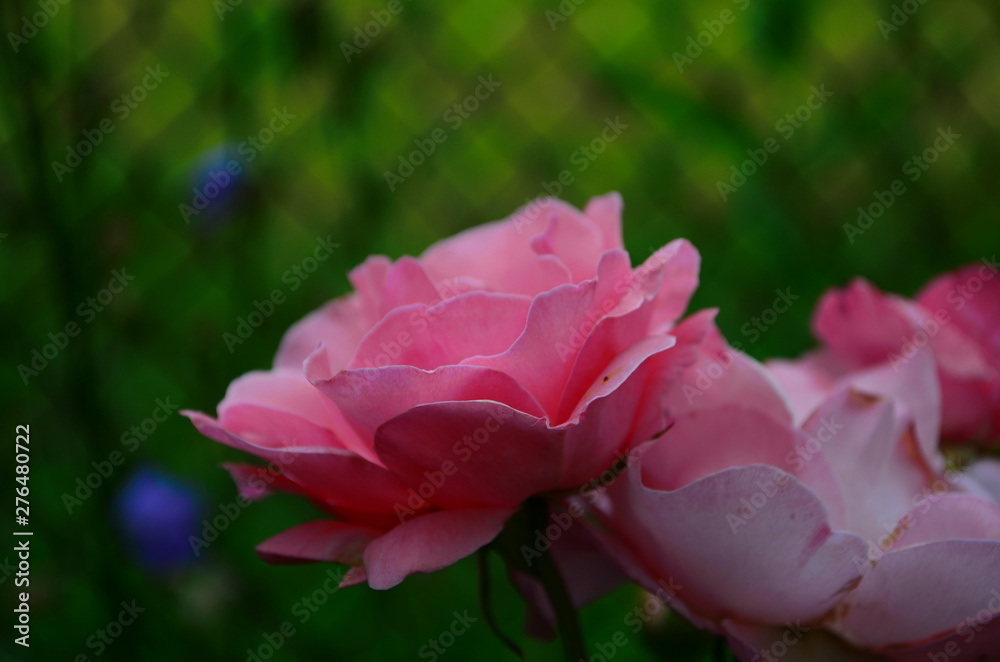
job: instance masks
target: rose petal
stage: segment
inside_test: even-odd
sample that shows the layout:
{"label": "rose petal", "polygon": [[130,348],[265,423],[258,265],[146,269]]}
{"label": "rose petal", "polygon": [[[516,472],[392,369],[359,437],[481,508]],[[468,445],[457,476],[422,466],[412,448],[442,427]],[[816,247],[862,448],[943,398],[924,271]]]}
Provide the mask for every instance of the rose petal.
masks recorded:
{"label": "rose petal", "polygon": [[314,351],[321,342],[329,344],[332,348],[330,359],[334,370],[339,370],[347,364],[361,340],[375,320],[367,320],[363,314],[360,297],[354,293],[333,300],[296,323],[285,333],[274,361],[274,368],[300,369],[304,360]]}
{"label": "rose petal", "polygon": [[367,582],[367,573],[363,566],[356,566],[348,569],[344,575],[338,587],[339,588],[344,588],[361,584]]}
{"label": "rose petal", "polygon": [[368,583],[373,589],[382,590],[398,585],[410,574],[433,572],[448,566],[473,553],[493,540],[500,532],[504,523],[513,511],[505,509],[473,509],[431,512],[404,523],[369,544],[364,553],[364,565],[368,575]]}
{"label": "rose petal", "polygon": [[[306,447],[333,447],[346,449],[371,459],[374,455],[370,448],[356,433],[338,409],[330,404],[320,391],[310,384],[301,365],[296,369],[276,369],[269,372],[251,372],[233,381],[218,408],[220,421],[226,429],[259,445],[274,448],[289,446]],[[325,364],[330,365],[334,360],[324,351]]]}
{"label": "rose petal", "polygon": [[[687,355],[686,360],[679,364],[681,368],[673,386],[667,394],[666,406],[671,415],[679,415],[685,412],[713,408],[731,403],[758,410],[780,422],[791,422],[792,415],[783,393],[769,371],[756,361],[744,354],[729,347],[713,324],[699,344],[691,344],[678,335]],[[699,319],[698,326],[702,326],[706,321]],[[682,331],[683,324],[676,331]]]}
{"label": "rose petal", "polygon": [[497,221],[472,228],[434,244],[423,253],[420,259],[434,283],[448,282],[458,277],[471,278],[480,281],[486,290],[533,296],[570,282],[571,276],[567,268],[553,255],[537,255],[530,246],[530,239],[535,233],[530,232],[530,223],[523,222],[523,214],[519,211],[509,220]]}
{"label": "rose petal", "polygon": [[[506,351],[493,356],[470,357],[461,362],[466,365],[476,365],[500,371],[512,376],[536,398],[552,421],[558,420],[560,403],[582,347],[599,321],[609,314],[621,314],[622,293],[614,290],[627,274],[619,251],[609,251],[602,256],[598,278],[576,285],[563,286],[534,298],[523,333]],[[617,352],[591,348],[592,361],[598,363],[609,354],[613,357]],[[612,334],[601,336],[606,343],[614,340]],[[644,328],[638,337],[646,336]]]}
{"label": "rose petal", "polygon": [[382,318],[393,309],[415,303],[435,304],[441,301],[441,297],[420,262],[412,257],[404,256],[394,263],[383,256],[373,256],[350,272],[350,280],[364,303],[365,308],[372,323]]}
{"label": "rose petal", "polygon": [[1000,504],[1000,460],[989,458],[985,458],[977,461],[967,470],[967,474],[992,496],[994,502]]}
{"label": "rose petal", "polygon": [[906,302],[895,296],[885,294],[863,279],[857,278],[842,290],[832,289],[825,293],[818,304],[813,319],[814,334],[842,359],[857,367],[881,363],[888,360],[890,353],[899,352],[903,341],[914,328],[905,311]]}
{"label": "rose petal", "polygon": [[983,380],[958,378],[946,373],[940,374],[942,406],[942,437],[949,440],[964,441],[977,439],[994,440],[1000,436],[1000,426],[993,422],[991,431],[990,409],[1000,412],[1000,403],[997,399],[995,393],[1000,390]]}
{"label": "rose petal", "polygon": [[[1000,279],[996,279],[998,272],[997,262],[994,254],[993,259],[984,258],[979,262],[970,264],[935,279],[922,290],[916,298],[922,302],[931,304],[935,307],[949,307],[964,312],[956,317],[963,322],[962,327],[987,332],[987,337],[991,337],[988,325],[992,324],[994,331],[1000,323],[1000,310],[997,306],[999,300],[990,296],[990,290],[995,296],[1000,294]],[[959,292],[955,292],[950,301],[948,295],[959,284],[967,285],[977,276],[982,282],[984,297],[979,297],[979,292],[973,292],[969,286],[965,290],[974,296],[968,297]],[[964,299],[968,307],[964,306],[959,307],[955,302],[958,298]]]}
{"label": "rose petal", "polygon": [[538,207],[535,211],[547,224],[545,230],[532,238],[530,243],[533,250],[540,255],[551,254],[558,258],[567,268],[571,275],[572,282],[580,282],[594,277],[596,266],[604,249],[604,239],[599,226],[575,209],[558,200],[551,199],[538,202]]}
{"label": "rose petal", "polygon": [[228,430],[255,445],[276,450],[292,446],[320,449],[336,449],[345,450],[339,439],[327,428],[317,426],[300,417],[282,411],[251,405],[232,405],[225,408],[219,418],[220,424]]}
{"label": "rose petal", "polygon": [[[646,562],[663,574],[673,577],[683,588],[679,598],[694,611],[715,618],[745,616],[757,622],[780,623],[790,619],[815,620],[835,606],[861,577],[852,559],[865,551],[864,540],[852,534],[831,532],[825,507],[812,492],[786,473],[769,466],[753,465],[712,474],[672,493],[646,487],[639,471],[631,472],[630,507],[645,530],[631,533],[630,540],[639,544]],[[669,443],[666,436],[655,444]],[[640,466],[644,466],[645,457],[640,455]]]}
{"label": "rose petal", "polygon": [[941,400],[933,357],[927,351],[920,351],[906,360],[854,373],[843,380],[856,390],[893,399],[905,407],[905,413],[913,422],[923,461],[936,473],[944,469],[944,462],[938,451],[939,434],[941,422]]}
{"label": "rose petal", "polygon": [[[628,267],[627,257],[621,251],[609,251],[603,256],[594,300],[603,301],[597,308],[605,313],[601,318],[591,314],[569,338],[567,343],[557,343],[557,353],[566,362],[573,361],[572,369],[568,376],[557,413],[553,419],[554,424],[575,420],[593,398],[596,382],[609,383],[627,361],[623,357],[628,353],[637,358],[643,351],[631,351],[638,345],[648,346],[651,355],[676,344],[676,340],[665,334],[655,334],[655,339],[650,339],[649,329],[655,289],[647,289],[645,282],[636,281]],[[660,349],[651,349],[654,344],[661,344]]]}
{"label": "rose petal", "polygon": [[1000,279],[996,277],[997,271],[995,263],[985,259],[981,262],[968,265],[954,272],[942,275],[931,282],[915,298],[924,307],[931,312],[944,311],[947,315],[947,325],[960,331],[979,347],[987,357],[992,355],[994,366],[1000,355]]}
{"label": "rose petal", "polygon": [[661,284],[656,297],[655,310],[652,321],[652,331],[657,332],[670,327],[685,311],[693,294],[699,284],[700,254],[686,239],[676,239],[657,251],[636,271],[661,271]]}
{"label": "rose petal", "polygon": [[550,429],[539,419],[497,403],[471,401],[433,403],[414,407],[385,423],[376,432],[375,450],[386,466],[405,483],[421,492],[425,489],[431,493],[427,499],[441,508],[508,507],[515,508],[529,496],[560,487],[565,432]]}
{"label": "rose petal", "polygon": [[276,491],[291,493],[302,495],[307,495],[306,491],[299,485],[279,473],[269,470],[265,467],[236,463],[224,463],[223,466],[230,474],[237,486],[241,496],[254,501],[261,499]]}
{"label": "rose petal", "polygon": [[591,481],[608,470],[622,455],[635,445],[647,441],[663,431],[667,424],[662,405],[654,393],[648,392],[655,380],[655,358],[672,344],[672,337],[648,339],[624,354],[610,368],[608,381],[598,380],[569,421],[556,428],[566,431],[561,484],[571,487]]}
{"label": "rose petal", "polygon": [[895,403],[861,394],[848,388],[829,398],[803,426],[804,432],[820,441],[822,454],[841,485],[845,508],[845,528],[873,540],[892,530],[901,517],[909,511],[914,497],[933,479],[933,475],[919,457],[920,452],[911,427]]}
{"label": "rose petal", "polygon": [[227,389],[226,395],[218,407],[220,415],[224,417],[227,410],[240,406],[255,406],[294,416],[300,418],[316,427],[330,428],[330,415],[323,397],[306,379],[301,364],[294,369],[280,368],[268,372],[258,371],[248,373],[234,380]]}
{"label": "rose petal", "polygon": [[839,627],[853,640],[866,647],[916,643],[952,635],[962,624],[992,603],[996,608],[992,613],[994,625],[998,622],[995,617],[1000,611],[1000,541],[951,540],[924,544],[885,554],[867,574],[850,599],[848,608],[840,614]]}
{"label": "rose petal", "polygon": [[413,304],[394,309],[369,331],[360,344],[354,357],[348,365],[348,369],[375,368],[390,365],[408,365],[428,370],[444,365],[454,365],[469,357],[496,354],[508,349],[523,331],[531,302],[526,297],[503,294],[477,292],[454,297],[433,306]]}
{"label": "rose petal", "polygon": [[800,426],[805,422],[836,387],[838,372],[835,361],[828,351],[819,351],[808,354],[797,360],[774,359],[765,362],[766,368],[781,388],[792,412],[795,425]]}
{"label": "rose petal", "polygon": [[505,404],[514,409],[536,416],[544,415],[540,405],[514,379],[503,373],[474,366],[443,366],[429,372],[409,366],[395,366],[373,369],[347,370],[324,378],[326,361],[319,355],[307,363],[307,371],[317,388],[329,397],[353,424],[360,437],[374,441],[376,429],[387,421],[418,405],[436,402],[487,400]]}
{"label": "rose petal", "polygon": [[389,309],[383,305],[383,298],[384,282],[392,262],[388,257],[381,255],[373,255],[349,272],[349,279],[361,303],[361,307],[369,326],[382,318]]}
{"label": "rose petal", "polygon": [[257,445],[228,431],[217,422],[198,412],[185,411],[181,413],[192,421],[201,434],[221,443],[255,455],[273,463],[287,477],[332,505],[363,513],[394,513],[397,505],[406,504],[410,494],[399,480],[383,468],[345,450],[333,448],[271,448]]}
{"label": "rose petal", "polygon": [[[566,407],[572,405],[572,409],[567,416],[558,418],[556,422],[573,425],[579,423],[594,401],[612,394],[628,380],[632,378],[637,369],[651,358],[668,350],[676,345],[676,338],[668,335],[660,335],[646,338],[631,344],[597,371],[578,400],[565,399]],[[636,404],[641,399],[642,392],[635,395]],[[589,373],[594,371],[588,368],[584,371]],[[627,417],[624,422],[628,423]]]}
{"label": "rose petal", "polygon": [[621,195],[615,191],[607,194],[590,199],[584,209],[584,214],[600,228],[603,239],[603,246],[605,250],[623,248],[622,233],[622,219],[623,201]]}
{"label": "rose petal", "polygon": [[899,534],[891,549],[896,550],[923,543],[953,539],[972,539],[1000,541],[1000,506],[978,496],[952,493],[939,494],[929,491],[920,496],[913,510],[902,520]]}
{"label": "rose petal", "polygon": [[760,464],[766,464],[792,472],[786,458],[796,445],[796,433],[788,424],[783,424],[760,412],[735,405],[726,405],[717,408],[687,412],[675,418],[672,426],[659,441],[641,449],[644,484],[651,488],[663,490],[676,490],[704,477],[730,468]]}
{"label": "rose petal", "polygon": [[376,529],[328,520],[320,520],[299,525],[275,535],[257,546],[256,550],[261,559],[272,564],[300,563],[313,561],[339,563],[349,565],[360,565],[365,547],[373,540],[384,533]]}

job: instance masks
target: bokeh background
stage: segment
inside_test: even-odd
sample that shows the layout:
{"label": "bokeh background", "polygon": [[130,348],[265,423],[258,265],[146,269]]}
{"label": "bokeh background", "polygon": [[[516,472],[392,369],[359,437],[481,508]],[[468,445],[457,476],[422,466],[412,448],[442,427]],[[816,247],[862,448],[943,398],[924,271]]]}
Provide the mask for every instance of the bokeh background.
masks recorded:
{"label": "bokeh background", "polygon": [[[257,559],[253,545],[314,513],[295,499],[275,498],[249,506],[192,561],[186,532],[236,500],[233,485],[219,465],[239,455],[198,436],[186,419],[172,413],[139,443],[122,438],[156,412],[157,401],[213,412],[231,378],[267,366],[286,327],[347,287],[346,272],[370,254],[416,254],[438,238],[506,214],[548,190],[581,207],[593,195],[616,189],[625,197],[625,240],[636,261],[678,235],[690,238],[703,254],[702,284],[693,305],[721,307],[720,328],[757,358],[796,355],[810,346],[809,313],[822,289],[861,274],[888,290],[910,295],[935,273],[993,254],[1000,243],[996,178],[1000,164],[1000,5],[984,0],[938,2],[738,0],[652,2],[584,0],[411,1],[135,0],[5,1],[0,111],[0,185],[5,429],[31,424],[32,649],[13,647],[6,616],[3,660],[247,660],[287,620],[297,629],[271,660],[431,660],[423,646],[450,626],[455,610],[479,617],[473,558],[434,576],[415,576],[388,593],[358,587],[335,593],[303,624],[292,609],[323,585],[329,566],[269,567]],[[642,595],[627,587],[583,613],[590,651],[622,629],[630,639],[615,660],[708,660],[714,643],[669,615],[652,631],[634,635],[622,622]],[[559,646],[525,640],[519,599],[505,585],[496,596],[500,621],[534,660],[559,660]],[[441,658],[513,660],[479,620]],[[275,288],[287,297],[246,341],[229,349],[224,339]],[[781,146],[735,191],[721,196],[718,185],[771,137]],[[903,167],[948,128],[960,137],[914,182]],[[898,178],[906,189],[861,235],[844,230]],[[81,328],[26,384],[19,370],[71,321]],[[758,338],[743,326],[772,305],[777,288],[802,297]],[[329,237],[339,248],[294,288],[284,274],[313,253],[317,237]],[[386,180],[436,129],[447,138],[400,183]],[[146,610],[108,645],[96,638],[131,600]],[[116,269],[135,278],[98,311],[86,303],[113,279]],[[10,544],[0,556],[3,605],[14,603]],[[241,171],[222,187],[208,186],[231,159]],[[814,86],[833,93],[820,107],[803,111]],[[68,500],[88,477],[100,485],[78,504]],[[469,102],[482,78],[500,83],[483,99]],[[92,476],[116,450],[121,462],[104,476]],[[613,142],[600,143],[606,121],[621,127]],[[195,189],[216,194],[197,214]],[[805,122],[778,124],[798,109]],[[449,108],[479,106],[464,117]]]}

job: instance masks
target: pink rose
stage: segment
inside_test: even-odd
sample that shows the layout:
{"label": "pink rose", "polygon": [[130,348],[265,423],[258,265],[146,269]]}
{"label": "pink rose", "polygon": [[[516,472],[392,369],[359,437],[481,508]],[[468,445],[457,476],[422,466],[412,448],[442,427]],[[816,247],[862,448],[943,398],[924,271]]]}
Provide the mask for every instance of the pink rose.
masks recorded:
{"label": "pink rose", "polygon": [[1000,279],[996,262],[984,261],[935,278],[917,296],[917,302],[933,314],[947,315],[956,335],[961,338],[952,349],[957,353],[968,348],[969,356],[963,361],[949,356],[945,347],[939,367],[942,389],[944,435],[948,438],[1000,441]]}
{"label": "pink rose", "polygon": [[715,363],[727,370],[686,400],[681,387],[671,395],[674,424],[663,437],[635,448],[626,478],[615,483],[598,509],[603,526],[594,530],[631,578],[702,628],[725,635],[741,660],[862,660],[891,658],[897,660],[979,660],[1000,653],[1000,475],[996,462],[981,464],[966,474],[950,470],[938,450],[939,396],[932,358],[922,352],[895,370],[887,364],[858,372],[835,387],[798,426],[763,368],[717,341],[702,344],[703,361],[689,368],[683,383],[692,384]]}
{"label": "pink rose", "polygon": [[942,393],[942,435],[946,441],[1000,441],[1000,281],[995,266],[986,260],[933,280],[913,301],[882,293],[860,278],[843,290],[830,290],[820,300],[813,319],[813,329],[825,348],[798,361],[771,361],[769,366],[789,392],[798,419],[808,415],[817,402],[854,371],[884,363],[896,369],[925,348],[934,354]]}
{"label": "pink rose", "polygon": [[271,462],[270,468],[228,467],[245,497],[256,498],[275,490],[302,494],[330,516],[280,533],[257,547],[261,557],[271,562],[324,561],[352,565],[346,584],[363,582],[377,589],[391,588],[411,573],[437,571],[491,542],[521,503],[530,496],[578,488],[611,465],[619,453],[656,435],[665,425],[658,386],[676,340],[670,333],[697,284],[699,255],[685,240],[671,242],[634,270],[621,242],[621,197],[611,194],[591,200],[583,213],[555,199],[534,202],[507,219],[476,227],[432,246],[419,258],[372,257],[349,274],[355,292],[334,300],[293,326],[286,334],[270,371],[252,372],[232,382],[214,418],[195,412],[186,412],[202,434]]}

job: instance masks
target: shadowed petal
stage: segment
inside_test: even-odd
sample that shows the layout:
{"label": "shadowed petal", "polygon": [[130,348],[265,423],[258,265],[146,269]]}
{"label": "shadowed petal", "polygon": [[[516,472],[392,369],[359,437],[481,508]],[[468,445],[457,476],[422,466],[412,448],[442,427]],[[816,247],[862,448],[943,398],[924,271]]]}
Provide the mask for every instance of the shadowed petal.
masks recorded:
{"label": "shadowed petal", "polygon": [[431,512],[404,523],[369,544],[364,553],[364,565],[367,572],[369,586],[382,591],[397,585],[412,573],[428,573],[444,568],[473,553],[493,540],[501,532],[504,522],[514,511],[505,509],[476,509]]}

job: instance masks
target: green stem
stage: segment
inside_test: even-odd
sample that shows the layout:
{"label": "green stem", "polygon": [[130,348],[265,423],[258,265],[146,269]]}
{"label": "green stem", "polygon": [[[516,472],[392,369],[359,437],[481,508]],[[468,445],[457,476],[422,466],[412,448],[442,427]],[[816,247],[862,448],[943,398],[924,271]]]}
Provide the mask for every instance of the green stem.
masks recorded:
{"label": "green stem", "polygon": [[[507,563],[516,569],[537,579],[543,586],[555,614],[556,624],[568,662],[576,662],[587,659],[585,646],[577,613],[555,560],[550,551],[541,552],[533,547],[540,532],[542,536],[549,524],[549,505],[546,499],[536,496],[527,500],[520,511],[508,521],[504,531],[496,542],[496,547]],[[521,553],[525,548],[535,553],[529,554]]]}
{"label": "green stem", "polygon": [[515,642],[504,634],[500,629],[492,609],[491,586],[489,571],[489,557],[490,551],[487,546],[479,550],[477,557],[479,576],[479,594],[481,611],[488,626],[493,634],[510,650],[520,658],[524,659],[523,651]]}
{"label": "green stem", "polygon": [[568,661],[573,662],[586,659],[586,651],[578,615],[558,568],[551,554],[546,553],[537,561],[538,569],[537,577],[543,584],[555,613],[558,629]]}

